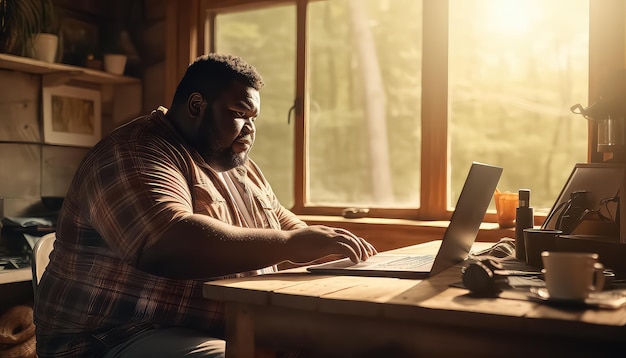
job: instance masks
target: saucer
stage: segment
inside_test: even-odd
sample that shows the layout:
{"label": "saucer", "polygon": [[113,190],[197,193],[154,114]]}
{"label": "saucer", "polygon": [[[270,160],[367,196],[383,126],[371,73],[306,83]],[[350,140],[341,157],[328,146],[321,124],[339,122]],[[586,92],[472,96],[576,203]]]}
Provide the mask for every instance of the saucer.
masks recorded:
{"label": "saucer", "polygon": [[535,297],[543,301],[554,303],[558,303],[580,305],[586,305],[586,299],[570,299],[554,298],[550,297],[547,287],[540,287],[538,288],[530,288],[531,293],[535,295]]}
{"label": "saucer", "polygon": [[543,287],[537,288],[532,287],[530,291],[534,298],[547,303],[556,305],[581,306],[590,306],[609,309],[617,309],[626,304],[626,292],[623,290],[612,290],[596,292],[591,292],[587,298],[583,300],[569,299],[560,299],[550,298],[547,288]]}

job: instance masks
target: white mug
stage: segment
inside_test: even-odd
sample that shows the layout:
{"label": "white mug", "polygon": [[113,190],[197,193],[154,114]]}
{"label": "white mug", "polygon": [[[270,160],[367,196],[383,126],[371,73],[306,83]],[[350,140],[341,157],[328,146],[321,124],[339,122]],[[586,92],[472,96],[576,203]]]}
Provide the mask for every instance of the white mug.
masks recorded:
{"label": "white mug", "polygon": [[553,252],[544,251],[541,255],[544,266],[544,270],[546,286],[550,299],[565,300],[577,300],[581,301],[587,298],[590,292],[602,290],[604,283],[603,265],[598,262],[598,255],[595,253],[573,252]]}

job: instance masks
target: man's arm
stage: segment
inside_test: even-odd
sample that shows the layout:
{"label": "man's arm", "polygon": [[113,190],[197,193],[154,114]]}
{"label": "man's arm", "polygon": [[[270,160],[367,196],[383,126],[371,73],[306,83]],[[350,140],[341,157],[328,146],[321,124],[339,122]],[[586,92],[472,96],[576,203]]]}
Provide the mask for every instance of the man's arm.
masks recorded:
{"label": "man's arm", "polygon": [[173,224],[156,243],[144,251],[139,257],[138,268],[152,274],[173,278],[188,279],[196,279],[216,277],[263,268],[287,260],[295,262],[308,262],[332,254],[338,254],[349,257],[354,262],[365,260],[376,252],[372,245],[344,230],[321,226],[312,226],[289,231],[266,229],[255,229],[236,227],[207,216],[194,214]]}

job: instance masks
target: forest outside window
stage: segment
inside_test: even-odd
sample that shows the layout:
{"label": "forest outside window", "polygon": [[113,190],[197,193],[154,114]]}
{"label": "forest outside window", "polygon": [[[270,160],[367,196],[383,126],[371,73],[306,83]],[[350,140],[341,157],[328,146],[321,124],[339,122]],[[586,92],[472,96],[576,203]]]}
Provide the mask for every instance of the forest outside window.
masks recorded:
{"label": "forest outside window", "polygon": [[587,123],[569,111],[571,104],[588,102],[589,81],[590,15],[589,0],[449,0],[370,0],[264,1],[246,0],[231,8],[226,1],[207,2],[208,50],[232,53],[243,57],[258,68],[265,78],[257,139],[251,157],[259,163],[282,203],[301,214],[341,215],[343,208],[370,208],[370,216],[421,219],[448,219],[472,160],[505,167],[499,190],[531,189],[533,204],[539,214],[549,209],[575,163],[588,161]]}

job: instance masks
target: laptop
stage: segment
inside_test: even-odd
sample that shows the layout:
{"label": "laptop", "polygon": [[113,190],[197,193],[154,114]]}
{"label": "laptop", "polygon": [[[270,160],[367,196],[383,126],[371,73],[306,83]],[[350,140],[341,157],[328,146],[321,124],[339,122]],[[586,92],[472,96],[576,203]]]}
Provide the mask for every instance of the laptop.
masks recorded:
{"label": "laptop", "polygon": [[448,226],[443,236],[441,245],[436,255],[419,255],[380,253],[362,262],[355,264],[347,258],[317,265],[308,267],[307,270],[312,273],[319,274],[390,277],[403,278],[425,278],[439,273],[461,262],[467,258],[499,180],[503,169],[496,166],[480,163],[473,161]]}

